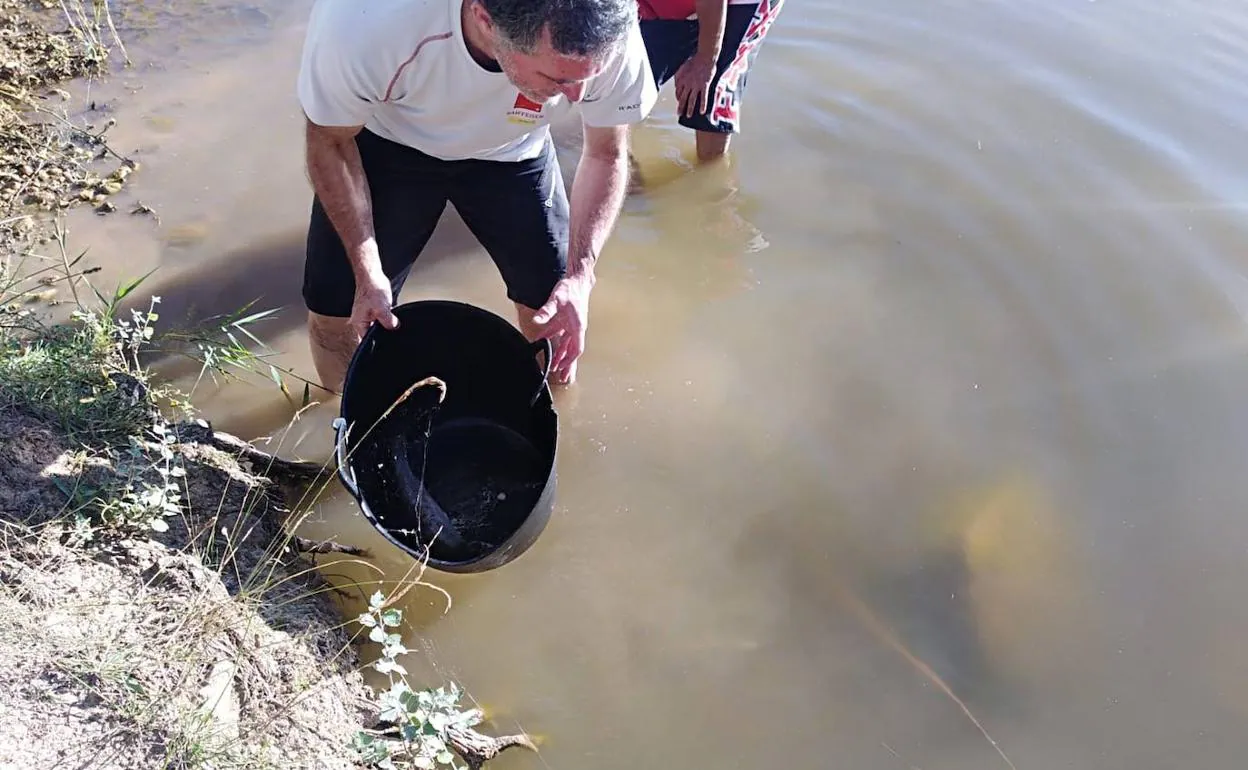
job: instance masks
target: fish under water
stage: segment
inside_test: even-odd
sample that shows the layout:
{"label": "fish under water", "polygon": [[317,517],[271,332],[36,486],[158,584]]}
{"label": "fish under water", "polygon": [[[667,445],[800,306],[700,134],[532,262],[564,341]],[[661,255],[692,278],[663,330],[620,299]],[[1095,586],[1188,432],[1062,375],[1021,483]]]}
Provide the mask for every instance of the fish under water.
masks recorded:
{"label": "fish under water", "polygon": [[[461,533],[424,483],[423,474],[425,455],[429,450],[432,420],[445,395],[445,383],[431,376],[413,385],[382,416],[375,428],[372,442],[379,455],[372,466],[378,469],[384,497],[398,500],[413,507],[416,528],[391,528],[397,534],[410,534],[435,557],[447,561],[465,560],[489,549],[489,544],[467,538]],[[423,441],[411,441],[413,427],[423,424]]]}

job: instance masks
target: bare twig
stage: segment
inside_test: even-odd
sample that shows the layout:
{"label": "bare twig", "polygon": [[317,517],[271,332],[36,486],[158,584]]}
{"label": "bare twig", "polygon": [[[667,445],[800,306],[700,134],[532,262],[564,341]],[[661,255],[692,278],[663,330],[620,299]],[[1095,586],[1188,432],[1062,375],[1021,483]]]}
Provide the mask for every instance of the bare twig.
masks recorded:
{"label": "bare twig", "polygon": [[76,124],[54,111],[38,105],[31,104],[35,111],[51,117],[72,132],[85,136],[97,142],[106,152],[125,164],[134,165],[133,160],[116,152],[104,139],[102,132],[98,134],[93,133],[82,126]]}
{"label": "bare twig", "polygon": [[131,66],[131,61],[128,52],[115,26],[107,0],[94,0],[98,8],[103,5],[105,21],[116,44],[120,50],[126,66]]}

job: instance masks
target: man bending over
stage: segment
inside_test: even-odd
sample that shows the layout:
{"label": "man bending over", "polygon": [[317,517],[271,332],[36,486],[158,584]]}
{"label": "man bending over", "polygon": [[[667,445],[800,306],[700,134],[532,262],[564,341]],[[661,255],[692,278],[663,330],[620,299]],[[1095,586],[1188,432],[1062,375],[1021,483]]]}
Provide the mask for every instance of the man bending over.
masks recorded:
{"label": "man bending over", "polygon": [[[306,117],[306,158],[313,194],[303,282],[313,360],[323,386],[340,392],[351,355],[372,322],[394,329],[398,322],[391,309],[415,259],[425,246],[449,200],[492,259],[515,305],[520,329],[531,340],[550,336],[554,349],[552,376],[557,383],[572,383],[584,345],[596,260],[615,223],[627,183],[627,127],[645,118],[657,96],[638,26],[635,0],[317,0],[310,17],[298,80],[298,95]],[[548,125],[580,102],[585,143],[568,202]]]}

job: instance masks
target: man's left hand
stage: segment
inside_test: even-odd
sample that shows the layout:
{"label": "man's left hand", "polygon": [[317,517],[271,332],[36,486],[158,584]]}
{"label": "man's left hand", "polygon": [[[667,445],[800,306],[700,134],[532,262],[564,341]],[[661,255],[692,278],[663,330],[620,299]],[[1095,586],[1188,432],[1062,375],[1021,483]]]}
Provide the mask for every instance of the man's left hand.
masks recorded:
{"label": "man's left hand", "polygon": [[710,87],[716,71],[716,58],[700,54],[694,54],[679,67],[674,77],[678,114],[688,118],[706,113],[710,99]]}
{"label": "man's left hand", "polygon": [[588,303],[594,280],[592,276],[577,275],[564,278],[556,284],[547,303],[535,313],[532,320],[539,328],[539,338],[551,338],[553,357],[551,364],[551,375],[560,383],[569,384],[575,381],[577,361],[584,349],[588,322]]}

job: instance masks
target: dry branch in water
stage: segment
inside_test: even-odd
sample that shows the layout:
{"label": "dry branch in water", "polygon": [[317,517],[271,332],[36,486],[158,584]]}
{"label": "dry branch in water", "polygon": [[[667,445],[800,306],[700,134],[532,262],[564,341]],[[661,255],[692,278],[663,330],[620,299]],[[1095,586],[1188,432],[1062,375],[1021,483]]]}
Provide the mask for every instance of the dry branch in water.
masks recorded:
{"label": "dry branch in water", "polygon": [[342,545],[332,541],[316,541],[301,537],[294,537],[293,540],[297,551],[301,553],[311,553],[316,554],[339,553],[356,556],[366,557],[370,555],[367,549],[354,546]]}
{"label": "dry branch in water", "polygon": [[245,460],[252,464],[258,472],[266,475],[279,476],[294,481],[307,481],[315,479],[325,470],[323,466],[311,462],[287,460],[258,449],[240,438],[227,433],[216,431],[206,421],[198,420],[178,424],[173,428],[179,440],[185,443],[195,443],[204,444],[233,455],[238,459]]}
{"label": "dry branch in water", "polygon": [[537,747],[528,735],[520,734],[495,737],[488,736],[469,728],[450,727],[447,731],[448,742],[456,753],[463,758],[471,770],[478,770],[485,762],[495,758],[502,752],[512,747],[521,747],[536,752]]}
{"label": "dry branch in water", "polygon": [[[467,765],[470,770],[479,770],[486,763],[508,749],[518,747],[537,752],[537,746],[530,736],[523,734],[504,735],[495,737],[482,734],[471,727],[451,726],[446,728],[446,741],[449,746]],[[374,729],[367,732],[381,739],[390,739],[399,733],[397,727],[383,730]],[[391,741],[392,757],[405,756],[401,742],[395,738]]]}
{"label": "dry branch in water", "polygon": [[[179,441],[185,444],[194,443],[210,446],[233,456],[236,461],[248,461],[257,472],[267,477],[297,483],[314,480],[323,472],[323,467],[314,463],[288,460],[260,450],[232,434],[216,431],[206,421],[196,420],[178,424],[173,430]],[[294,536],[291,540],[296,551],[302,553],[321,554],[338,553],[362,557],[370,556],[368,549],[327,540],[320,541]]]}

